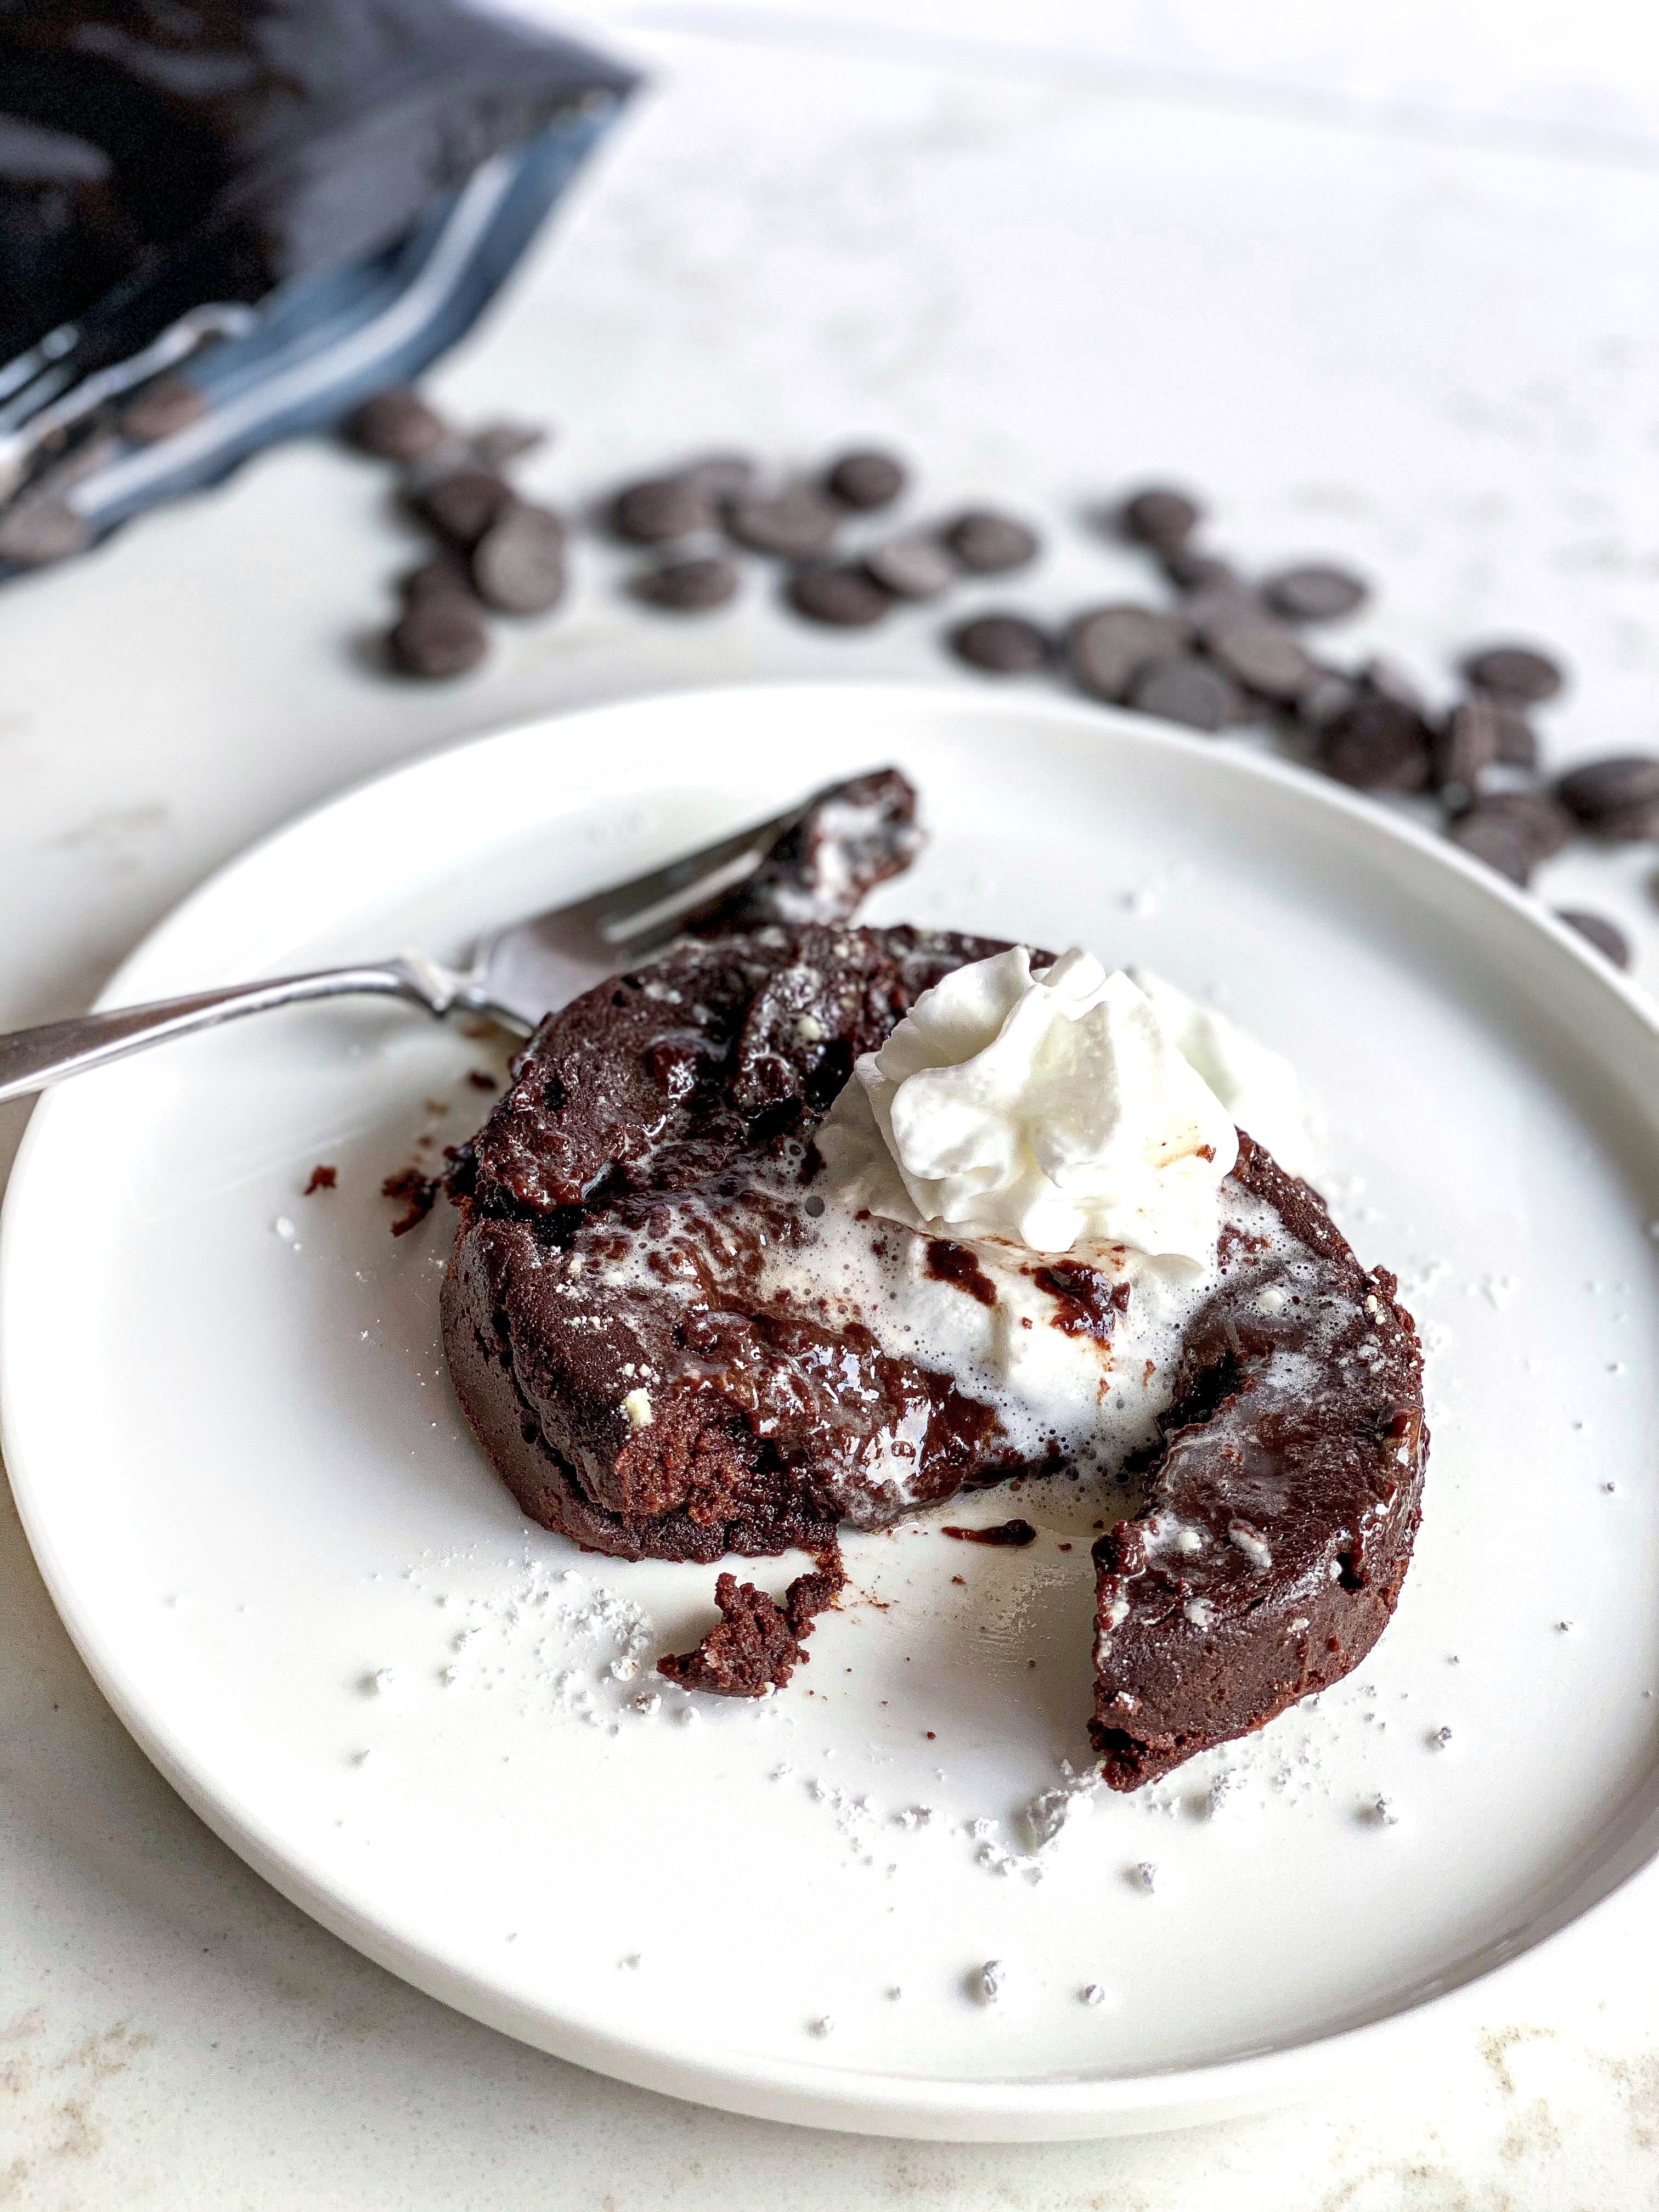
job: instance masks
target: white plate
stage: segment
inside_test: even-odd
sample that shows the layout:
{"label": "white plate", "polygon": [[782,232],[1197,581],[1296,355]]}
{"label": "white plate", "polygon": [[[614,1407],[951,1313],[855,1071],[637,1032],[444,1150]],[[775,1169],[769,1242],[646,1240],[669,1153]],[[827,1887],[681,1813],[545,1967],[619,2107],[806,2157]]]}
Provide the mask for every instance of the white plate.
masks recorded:
{"label": "white plate", "polygon": [[[1429,840],[1295,772],[1119,715],[947,690],[818,685],[693,694],[608,708],[485,739],[356,792],[255,849],[190,899],[131,959],[107,994],[116,1002],[420,942],[442,953],[484,924],[629,872],[842,768],[897,759],[921,785],[934,839],[914,875],[873,900],[869,914],[1091,947],[1218,995],[1259,1035],[1295,1055],[1326,1115],[1327,1187],[1362,1256],[1397,1268],[1428,1340],[1433,1447],[1423,1531],[1397,1619],[1357,1678],[1149,1792],[1098,1800],[1032,1862],[1018,1809],[1086,1751],[1092,1498],[1048,1487],[1021,1498],[1042,1538],[1024,1553],[945,1543],[928,1522],[848,1545],[858,1600],[824,1620],[793,1687],[753,1708],[650,1699],[651,1660],[711,1619],[712,1571],[594,1559],[524,1522],[465,1431],[445,1379],[436,1318],[445,1216],[394,1243],[378,1185],[427,1126],[457,1139],[480,1114],[477,1042],[372,1003],[288,1013],[185,1043],[67,1085],[38,1109],[10,1187],[1,1262],[5,1444],[24,1520],[54,1599],[102,1689],[149,1753],[222,1837],[325,1924],[421,1987],[538,2045],[636,2082],[765,2116],[920,2136],[1036,2138],[1169,2124],[1277,2097],[1409,2028],[1414,2011],[1536,1944],[1625,1881],[1659,1844],[1659,1514],[1650,1441],[1659,1424],[1659,1033],[1638,1000],[1538,909]],[[314,1162],[338,1166],[336,1192],[300,1195]],[[1005,1970],[998,2003],[976,1993],[989,1960]],[[757,1569],[775,1589],[799,1561]]]}

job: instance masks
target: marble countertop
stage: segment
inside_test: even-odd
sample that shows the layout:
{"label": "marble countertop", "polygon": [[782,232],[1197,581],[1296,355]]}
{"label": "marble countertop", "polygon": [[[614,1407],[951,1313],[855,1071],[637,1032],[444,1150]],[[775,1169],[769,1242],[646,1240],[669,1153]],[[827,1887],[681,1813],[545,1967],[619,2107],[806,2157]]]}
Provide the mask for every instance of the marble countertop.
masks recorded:
{"label": "marble countertop", "polygon": [[[1653,747],[1658,734],[1659,170],[1627,153],[1340,119],[1243,94],[1158,94],[983,53],[864,55],[799,19],[789,40],[657,31],[630,40],[656,76],[490,321],[435,380],[458,412],[552,416],[562,430],[527,480],[573,505],[634,471],[716,441],[803,461],[850,437],[891,440],[917,462],[917,508],[994,496],[1045,526],[1053,550],[1011,599],[1048,613],[1146,588],[1141,565],[1084,526],[1090,504],[1156,473],[1208,491],[1216,542],[1252,564],[1316,550],[1352,558],[1383,586],[1352,641],[1393,652],[1443,696],[1460,648],[1496,634],[1535,635],[1562,649],[1576,682],[1547,726],[1556,759]],[[3,1899],[11,1951],[0,2026],[0,2201],[36,2208],[593,2207],[900,2204],[1182,2208],[1222,2191],[1235,2212],[1452,2212],[1659,2204],[1659,1891],[1650,1878],[1510,1981],[1474,2021],[1425,2033],[1418,2062],[1277,2115],[1156,2138],[1044,2148],[964,2148],[835,2137],[734,2118],[622,2087],[512,2044],[402,1986],[309,1923],[234,1858],[161,1782],[102,1704],[57,1622],[8,1504],[4,1528]],[[828,672],[957,682],[926,609],[854,638],[791,622],[759,592],[706,623],[647,615],[619,590],[619,556],[586,541],[568,607],[548,623],[503,629],[486,668],[459,684],[416,691],[377,675],[366,648],[410,550],[375,468],[310,443],[268,456],[221,490],[153,519],[85,561],[0,594],[0,1024],[71,1012],[178,896],[251,838],[345,784],[458,737],[549,708],[674,684]],[[1540,883],[1550,902],[1600,907],[1638,943],[1638,978],[1659,979],[1654,848],[1568,854]],[[9,1162],[27,1115],[0,1109],[0,1166]]]}

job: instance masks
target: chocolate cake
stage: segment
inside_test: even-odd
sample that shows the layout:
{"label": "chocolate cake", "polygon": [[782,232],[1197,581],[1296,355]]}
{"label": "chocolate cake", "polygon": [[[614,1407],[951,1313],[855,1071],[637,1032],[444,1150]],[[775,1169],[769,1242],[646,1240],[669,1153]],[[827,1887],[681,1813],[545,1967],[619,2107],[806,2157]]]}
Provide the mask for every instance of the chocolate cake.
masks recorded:
{"label": "chocolate cake", "polygon": [[[875,870],[890,873],[909,818],[893,787],[863,795],[861,865],[805,831],[791,863],[745,888],[738,916],[716,911],[665,955],[597,988],[544,1021],[451,1183],[461,1218],[443,1292],[444,1341],[459,1396],[481,1441],[527,1515],[586,1547],[628,1559],[714,1561],[804,1548],[821,1562],[780,1604],[723,1574],[719,1628],[662,1670],[688,1687],[752,1696],[787,1680],[815,1612],[836,1595],[837,1528],[881,1527],[964,1492],[1040,1471],[1136,1482],[1139,1509],[1097,1544],[1096,1740],[1109,1783],[1131,1790],[1347,1672],[1371,1646],[1395,1605],[1417,1523],[1425,1445],[1417,1336],[1386,1273],[1363,1271],[1315,1194],[1240,1133],[1238,1161],[1219,1186],[1220,1241],[1198,1291],[1160,1310],[1156,1270],[1121,1250],[1082,1259],[957,1242],[839,1205],[815,1136],[854,1067],[945,974],[1009,949],[967,936],[836,920]],[[984,1346],[1010,1338],[1084,1389],[1088,1423],[1045,1422],[988,1377]]]}

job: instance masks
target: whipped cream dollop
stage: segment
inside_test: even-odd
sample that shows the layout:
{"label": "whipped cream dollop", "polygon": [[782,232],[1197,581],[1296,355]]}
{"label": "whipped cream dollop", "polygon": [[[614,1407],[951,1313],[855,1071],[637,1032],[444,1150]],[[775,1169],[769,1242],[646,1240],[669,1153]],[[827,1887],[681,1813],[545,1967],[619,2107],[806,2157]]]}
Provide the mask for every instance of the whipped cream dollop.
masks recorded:
{"label": "whipped cream dollop", "polygon": [[817,1137],[842,1201],[959,1241],[999,1240],[1047,1255],[1107,1245],[1207,1265],[1214,1256],[1220,1183],[1237,1158],[1237,1127],[1221,1100],[1180,1050],[1152,1000],[1130,976],[1076,947],[1035,971],[1026,946],[958,969],[921,997],[877,1053],[862,1056]]}
{"label": "whipped cream dollop", "polygon": [[1306,1175],[1312,1165],[1312,1147],[1301,1082],[1291,1061],[1261,1043],[1231,1018],[1197,1002],[1166,980],[1137,967],[1126,971],[1147,998],[1179,1053],[1200,1076],[1236,1123],[1266,1147],[1289,1174]]}

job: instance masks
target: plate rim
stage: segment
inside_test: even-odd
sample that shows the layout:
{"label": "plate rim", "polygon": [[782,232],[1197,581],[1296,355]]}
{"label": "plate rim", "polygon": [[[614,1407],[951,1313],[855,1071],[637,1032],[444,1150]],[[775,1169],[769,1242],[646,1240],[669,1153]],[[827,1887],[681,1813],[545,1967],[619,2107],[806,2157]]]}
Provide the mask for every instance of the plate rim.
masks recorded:
{"label": "plate rim", "polygon": [[[1540,1968],[1573,1931],[1624,1901],[1638,1881],[1651,1881],[1659,1838],[1600,1896],[1542,1935],[1447,1990],[1413,1998],[1374,2020],[1270,2050],[1190,2067],[1079,2079],[934,2079],[720,2051],[699,2057],[647,2032],[619,2035],[545,2005],[524,2002],[409,1938],[316,1877],[296,1849],[263,1832],[207,1766],[190,1758],[126,1680],[34,1506],[40,1487],[15,1449],[9,1333],[0,1318],[0,1443],[25,1535],[58,1614],[99,1690],[141,1750],[198,1817],[262,1879],[342,1941],[439,2002],[547,2053],[638,2087],[745,2115],[850,2132],[963,2141],[1055,2140],[1171,2128],[1280,2105],[1398,2050],[1428,2022],[1446,2023]],[[407,792],[498,749],[591,724],[744,702],[857,702],[968,720],[1017,714],[1085,734],[1106,729],[1153,752],[1173,751],[1211,770],[1261,781],[1360,826],[1360,835],[1403,846],[1565,951],[1582,988],[1608,994],[1659,1048],[1659,1008],[1547,907],[1418,823],[1274,756],[1182,733],[1122,709],[929,683],[830,678],[678,686],[517,719],[362,776],[246,843],[185,893],[125,955],[94,1002],[99,1008],[130,1003],[133,980],[160,963],[238,877],[313,837],[330,818],[370,807],[393,785]],[[37,1100],[16,1154],[0,1217],[0,1317],[9,1309],[22,1190],[55,1113],[50,1091]]]}

